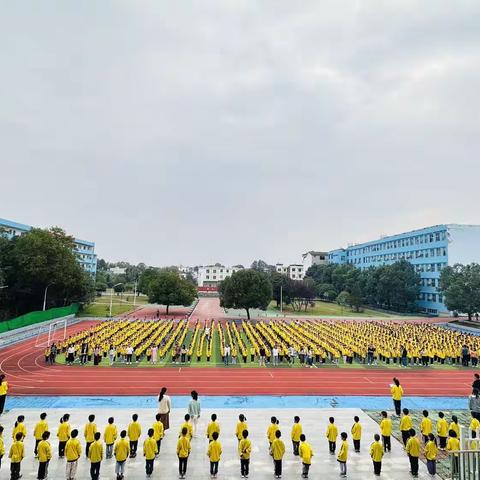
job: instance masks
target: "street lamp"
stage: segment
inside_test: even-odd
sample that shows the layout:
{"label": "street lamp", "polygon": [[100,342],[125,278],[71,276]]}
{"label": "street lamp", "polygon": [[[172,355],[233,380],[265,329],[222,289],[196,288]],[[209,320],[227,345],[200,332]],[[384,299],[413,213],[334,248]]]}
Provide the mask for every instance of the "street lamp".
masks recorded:
{"label": "street lamp", "polygon": [[52,282],[46,286],[44,294],[43,309],[44,312],[46,309],[47,292],[49,287],[55,283],[56,282]]}
{"label": "street lamp", "polygon": [[115,287],[124,284],[121,282],[112,286],[111,294],[110,305],[110,310],[109,317],[112,317],[112,309],[113,297],[114,289]]}

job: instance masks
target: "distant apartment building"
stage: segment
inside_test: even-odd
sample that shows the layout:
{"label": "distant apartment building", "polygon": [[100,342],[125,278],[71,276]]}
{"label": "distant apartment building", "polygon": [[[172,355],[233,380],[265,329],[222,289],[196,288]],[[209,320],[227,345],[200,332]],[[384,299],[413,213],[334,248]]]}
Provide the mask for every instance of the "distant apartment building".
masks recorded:
{"label": "distant apartment building", "polygon": [[316,265],[322,265],[328,263],[328,252],[313,251],[309,251],[301,255],[302,257],[303,271],[304,269],[305,274],[311,266]]}
{"label": "distant apartment building", "polygon": [[294,280],[303,280],[305,273],[305,269],[303,264],[295,264],[285,265],[278,262],[275,266],[275,272],[283,274]]}
{"label": "distant apartment building", "polygon": [[457,263],[466,264],[474,262],[480,263],[480,225],[443,224],[424,228],[382,238],[364,243],[352,245],[346,248],[330,251],[328,257],[330,263],[341,264],[351,264],[361,269],[386,265],[402,260],[410,262],[421,276],[421,286],[417,304],[423,312],[431,314],[444,314],[448,312],[442,294],[439,290],[439,281],[442,269]]}
{"label": "distant apartment building", "polygon": [[[74,238],[75,245],[74,252],[78,261],[85,271],[89,272],[92,276],[96,276],[97,261],[97,257],[95,253],[95,243]],[[7,238],[12,238],[23,234],[30,231],[34,227],[0,218],[0,229],[3,229]]]}
{"label": "distant apartment building", "polygon": [[218,284],[237,271],[242,270],[244,267],[240,265],[229,267],[222,265],[218,263],[214,265],[199,266],[198,271],[197,282],[199,287],[218,287]]}
{"label": "distant apartment building", "polygon": [[190,275],[195,281],[197,278],[197,271],[198,267],[183,266],[181,265],[177,267],[179,273],[181,277],[185,278]]}
{"label": "distant apartment building", "polygon": [[109,273],[116,275],[122,275],[126,273],[126,268],[116,266],[114,267],[109,268]]}

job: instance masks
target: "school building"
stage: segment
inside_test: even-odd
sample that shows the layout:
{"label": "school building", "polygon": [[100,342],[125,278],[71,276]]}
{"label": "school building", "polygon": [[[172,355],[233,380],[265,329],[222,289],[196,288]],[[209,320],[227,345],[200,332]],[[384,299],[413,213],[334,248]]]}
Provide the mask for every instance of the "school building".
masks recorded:
{"label": "school building", "polygon": [[[78,239],[74,238],[75,245],[74,252],[78,261],[85,271],[89,272],[94,278],[96,274],[97,262],[97,257],[95,253],[95,243],[93,242]],[[0,229],[3,229],[7,238],[12,238],[30,231],[34,227],[0,218]]]}
{"label": "school building", "polygon": [[334,250],[329,252],[328,259],[330,263],[343,264],[351,264],[358,268],[363,269],[391,264],[404,259],[412,264],[421,277],[421,286],[417,304],[423,312],[436,315],[448,313],[443,297],[439,289],[439,280],[442,269],[457,263],[466,264],[474,262],[480,263],[480,225],[443,224],[390,236],[386,236],[379,239]]}

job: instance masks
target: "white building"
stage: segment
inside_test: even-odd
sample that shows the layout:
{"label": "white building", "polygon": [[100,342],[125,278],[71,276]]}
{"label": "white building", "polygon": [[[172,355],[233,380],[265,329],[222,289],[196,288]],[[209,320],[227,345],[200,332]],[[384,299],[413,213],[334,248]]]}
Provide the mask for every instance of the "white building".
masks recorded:
{"label": "white building", "polygon": [[202,266],[198,267],[198,273],[197,282],[199,287],[217,287],[218,284],[237,271],[243,269],[243,266],[239,265],[227,267],[218,263],[214,265],[210,265]]}
{"label": "white building", "polygon": [[305,273],[305,267],[301,264],[294,264],[286,265],[278,263],[275,266],[276,272],[283,274],[287,276],[293,280],[303,280]]}
{"label": "white building", "polygon": [[186,278],[187,276],[191,276],[192,278],[196,280],[197,278],[197,269],[196,267],[184,266],[181,265],[177,267],[179,273],[181,277]]}
{"label": "white building", "polygon": [[109,273],[116,275],[122,275],[126,273],[126,268],[115,266],[117,267],[112,267],[109,269]]}
{"label": "white building", "polygon": [[328,252],[313,251],[309,251],[301,255],[302,257],[303,270],[304,270],[305,274],[311,266],[316,265],[322,265],[328,263]]}

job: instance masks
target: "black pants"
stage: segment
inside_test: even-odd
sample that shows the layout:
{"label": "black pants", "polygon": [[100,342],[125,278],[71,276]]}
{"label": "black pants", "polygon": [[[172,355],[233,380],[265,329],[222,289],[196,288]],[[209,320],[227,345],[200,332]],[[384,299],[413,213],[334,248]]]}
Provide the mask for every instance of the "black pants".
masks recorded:
{"label": "black pants", "polygon": [[161,439],[156,441],[157,445],[157,449],[158,451],[157,456],[160,452],[161,443],[162,439]]}
{"label": "black pants", "polygon": [[438,437],[439,441],[439,446],[441,449],[445,449],[447,444],[447,437],[440,436]]}
{"label": "black pants", "polygon": [[250,460],[248,459],[240,459],[241,473],[242,476],[248,476],[249,472],[249,466]]}
{"label": "black pants", "polygon": [[41,480],[45,479],[48,469],[48,463],[50,462],[46,461],[48,462],[39,462],[38,472],[37,474],[37,478]]}
{"label": "black pants", "polygon": [[38,445],[40,441],[41,440],[35,439],[35,442],[34,455],[37,456],[37,453]]}
{"label": "black pants", "polygon": [[94,480],[98,480],[100,472],[100,468],[101,462],[92,462],[90,467],[90,471],[91,479]]}
{"label": "black pants", "polygon": [[89,449],[90,447],[93,442],[86,442],[86,448],[85,450],[86,456],[88,459]]}
{"label": "black pants", "polygon": [[282,460],[274,460],[274,474],[277,475],[282,475]]}
{"label": "black pants", "polygon": [[394,405],[396,414],[398,416],[400,416],[401,412],[401,400],[393,400]]}
{"label": "black pants", "polygon": [[411,470],[412,475],[418,475],[419,465],[419,458],[417,457],[413,457],[409,455],[410,464]]}
{"label": "black pants", "polygon": [[408,430],[401,430],[402,440],[405,447],[408,440],[410,437],[410,431]]}
{"label": "black pants", "polygon": [[188,457],[183,457],[185,458],[179,457],[179,474],[181,475],[185,475],[187,468]]}
{"label": "black pants", "polygon": [[11,463],[10,469],[11,475],[11,480],[17,480],[20,476],[20,469],[21,463],[19,462],[17,463]]}
{"label": "black pants", "polygon": [[147,475],[151,475],[153,473],[154,463],[154,459],[148,460],[147,458],[145,467],[146,473]]}
{"label": "black pants", "polygon": [[131,457],[135,457],[137,452],[138,444],[138,440],[134,441],[130,441],[130,455]]}
{"label": "black pants", "polygon": [[305,477],[307,477],[309,472],[310,464],[308,464],[302,463],[302,475]]}
{"label": "black pants", "polygon": [[300,455],[299,454],[299,446],[300,442],[294,441],[292,441],[293,449],[293,454],[296,456]]}
{"label": "black pants", "polygon": [[360,452],[360,440],[353,440],[354,448],[355,452]]}
{"label": "black pants", "polygon": [[61,441],[60,440],[58,449],[59,453],[59,457],[64,457],[65,453],[65,447],[67,442],[65,441]]}
{"label": "black pants", "polygon": [[218,472],[218,466],[219,462],[218,461],[216,462],[210,462],[210,474],[212,475],[216,475]]}
{"label": "black pants", "polygon": [[6,399],[6,395],[0,395],[0,416],[3,413]]}
{"label": "black pants", "polygon": [[381,467],[382,463],[381,462],[377,462],[373,461],[374,473],[376,475],[380,475],[381,473]]}
{"label": "black pants", "polygon": [[382,436],[384,451],[387,452],[387,451],[390,452],[391,450],[391,437],[389,436]]}
{"label": "black pants", "polygon": [[329,449],[330,453],[335,453],[336,448],[336,444],[335,440],[334,442],[329,441]]}
{"label": "black pants", "polygon": [[429,440],[429,439],[427,435],[423,435],[423,440],[425,445]]}

